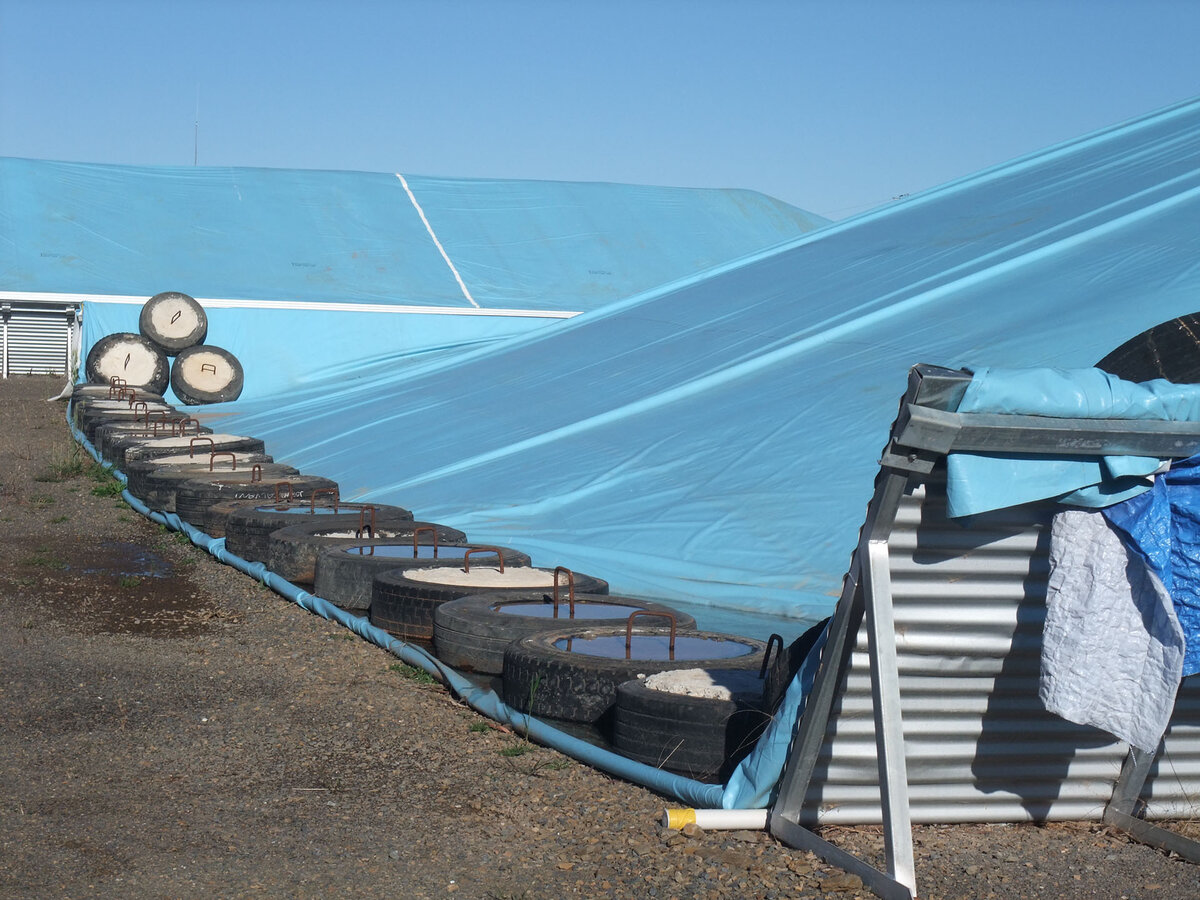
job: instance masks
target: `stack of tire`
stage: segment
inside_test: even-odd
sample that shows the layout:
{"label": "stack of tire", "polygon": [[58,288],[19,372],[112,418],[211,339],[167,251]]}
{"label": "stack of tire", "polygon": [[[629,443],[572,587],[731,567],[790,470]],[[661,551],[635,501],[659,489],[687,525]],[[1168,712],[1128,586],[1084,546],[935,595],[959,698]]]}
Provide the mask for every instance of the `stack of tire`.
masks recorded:
{"label": "stack of tire", "polygon": [[179,400],[187,406],[231,401],[241,395],[245,374],[237,358],[225,349],[204,343],[208,330],[207,316],[202,306],[191,297],[176,290],[155,294],[144,304],[139,317],[139,333],[120,332],[102,337],[90,350],[85,361],[85,376],[90,383],[108,385],[114,377],[137,391],[160,395],[170,386]]}

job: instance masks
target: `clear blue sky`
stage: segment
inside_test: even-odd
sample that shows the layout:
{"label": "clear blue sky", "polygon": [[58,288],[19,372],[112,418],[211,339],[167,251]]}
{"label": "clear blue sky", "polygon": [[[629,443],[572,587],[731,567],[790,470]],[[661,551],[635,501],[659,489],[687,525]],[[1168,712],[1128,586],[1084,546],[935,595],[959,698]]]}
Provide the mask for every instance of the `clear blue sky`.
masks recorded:
{"label": "clear blue sky", "polygon": [[838,219],[1047,145],[1200,94],[1200,3],[1195,0],[956,0],[802,2],[697,0],[594,0],[291,0],[0,0],[0,155],[110,163],[191,165],[198,95],[200,165],[344,169],[438,175],[604,181],[755,189]]}

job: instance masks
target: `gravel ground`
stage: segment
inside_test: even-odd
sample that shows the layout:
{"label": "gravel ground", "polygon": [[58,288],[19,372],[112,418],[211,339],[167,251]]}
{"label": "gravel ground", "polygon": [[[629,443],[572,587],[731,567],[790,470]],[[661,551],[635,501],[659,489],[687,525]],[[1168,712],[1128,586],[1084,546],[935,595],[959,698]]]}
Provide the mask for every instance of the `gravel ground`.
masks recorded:
{"label": "gravel ground", "polygon": [[[668,799],[619,781],[495,727],[373,645],[288,602],[131,511],[72,448],[61,403],[42,402],[62,387],[58,379],[31,377],[0,381],[0,779],[0,897],[377,897],[560,898],[565,897],[780,898],[869,896],[854,879],[759,832],[670,832],[657,824]],[[1200,895],[1200,867],[1163,855],[1092,823],[1056,825],[919,827],[915,834],[920,895],[931,898],[1194,898]],[[881,854],[879,828],[827,828],[822,835],[857,853]]]}

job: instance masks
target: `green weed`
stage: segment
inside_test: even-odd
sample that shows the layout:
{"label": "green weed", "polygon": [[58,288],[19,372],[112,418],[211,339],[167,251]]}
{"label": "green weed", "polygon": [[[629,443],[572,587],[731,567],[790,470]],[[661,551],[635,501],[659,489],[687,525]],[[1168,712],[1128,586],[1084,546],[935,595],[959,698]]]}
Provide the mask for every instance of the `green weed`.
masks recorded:
{"label": "green weed", "polygon": [[36,509],[46,509],[53,505],[56,501],[54,497],[49,495],[33,495],[29,501],[30,505]]}
{"label": "green weed", "polygon": [[389,670],[397,674],[404,679],[420,684],[434,684],[438,682],[431,674],[420,668],[401,663],[398,663],[389,665]]}
{"label": "green weed", "polygon": [[81,450],[79,444],[71,444],[65,452],[60,450],[45,470],[34,476],[34,481],[55,483],[69,480],[81,475],[91,467],[92,462]]}
{"label": "green weed", "polygon": [[119,577],[118,582],[118,586],[122,588],[131,588],[139,586],[142,580],[139,576],[130,576],[128,575]]}
{"label": "green weed", "polygon": [[47,547],[38,547],[33,554],[23,559],[21,564],[26,566],[57,570],[64,570],[68,567],[65,562],[55,554],[53,550]]}
{"label": "green weed", "polygon": [[482,733],[490,730],[490,726],[485,722],[473,722],[469,727],[469,731],[473,733]]}
{"label": "green weed", "polygon": [[91,495],[99,497],[119,497],[123,492],[125,488],[123,484],[118,480],[110,477],[106,480],[102,481],[92,488]]}
{"label": "green weed", "polygon": [[504,748],[498,751],[499,755],[510,758],[519,757],[524,755],[530,752],[534,749],[532,745],[526,742],[522,742]]}
{"label": "green weed", "polygon": [[50,519],[50,524],[61,524],[66,522],[70,520],[70,517],[66,515],[61,515]]}

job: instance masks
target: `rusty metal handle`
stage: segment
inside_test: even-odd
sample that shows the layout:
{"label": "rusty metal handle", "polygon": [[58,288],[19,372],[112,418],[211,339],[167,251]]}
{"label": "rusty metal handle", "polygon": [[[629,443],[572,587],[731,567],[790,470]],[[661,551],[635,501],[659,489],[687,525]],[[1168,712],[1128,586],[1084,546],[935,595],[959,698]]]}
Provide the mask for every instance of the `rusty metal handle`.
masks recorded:
{"label": "rusty metal handle", "polygon": [[189,423],[195,426],[195,432],[198,436],[200,433],[200,424],[199,420],[193,417],[182,417],[178,422],[180,436],[184,436],[186,433],[187,427]]}
{"label": "rusty metal handle", "polygon": [[324,494],[332,495],[333,502],[332,506],[335,513],[338,511],[339,499],[339,488],[324,488],[313,490],[310,495],[310,509],[315,516],[316,503],[317,497]]}
{"label": "rusty metal handle", "polygon": [[182,314],[182,310],[180,310],[175,312],[170,321],[171,324],[175,324],[176,321],[180,318]]}
{"label": "rusty metal handle", "polygon": [[231,463],[231,470],[236,472],[237,459],[236,454],[231,451],[214,451],[210,452],[210,461],[209,468],[210,472],[214,470],[215,462],[218,457],[222,457],[229,456]]}
{"label": "rusty metal handle", "polygon": [[782,636],[777,633],[772,633],[768,639],[759,673],[760,680],[764,679],[771,659],[771,647],[777,646],[776,658],[784,652],[784,644]]}
{"label": "rusty metal handle", "polygon": [[432,544],[434,552],[433,555],[434,560],[438,558],[438,537],[436,527],[429,525],[422,525],[414,528],[412,533],[413,543],[413,559],[418,558],[419,552],[419,536],[424,532],[429,532],[433,538]]}
{"label": "rusty metal handle", "polygon": [[643,610],[633,611],[626,620],[626,659],[631,659],[632,632],[634,619],[640,616],[648,616],[658,618],[664,617],[669,619],[670,623],[669,652],[669,659],[674,662],[674,655],[677,625],[676,616],[671,612],[665,610],[661,611]]}
{"label": "rusty metal handle", "polygon": [[215,365],[210,363],[202,363],[200,369],[201,373],[205,373],[216,374],[217,370]]}
{"label": "rusty metal handle", "polygon": [[469,549],[465,552],[463,558],[464,564],[463,571],[469,574],[469,557],[474,553],[492,553],[497,556],[500,574],[504,574],[504,563],[501,549],[488,547],[478,547]]}
{"label": "rusty metal handle", "polygon": [[[359,507],[359,527],[357,531],[360,537],[364,531],[369,531],[371,537],[373,540],[376,529],[376,507],[372,505]],[[367,522],[367,514],[368,510],[370,514],[370,523]],[[435,532],[435,542],[436,540],[436,530]]]}
{"label": "rusty metal handle", "polygon": [[121,387],[118,391],[117,400],[128,399],[128,406],[132,408],[137,399],[137,392],[131,388],[125,387]]}
{"label": "rusty metal handle", "polygon": [[126,384],[126,380],[118,376],[114,375],[110,377],[109,382],[110,386],[122,386]]}
{"label": "rusty metal handle", "polygon": [[560,573],[566,573],[569,589],[569,618],[573,619],[575,616],[575,582],[573,572],[564,566],[557,566],[554,571],[553,594],[553,618],[559,618],[559,612],[560,595],[559,590],[559,577]]}
{"label": "rusty metal handle", "polygon": [[[291,482],[287,481],[282,481],[274,483],[274,495],[276,503],[293,503],[293,491]],[[258,481],[262,481],[262,470],[261,465],[256,464],[252,470],[252,482]],[[286,501],[282,498],[281,488],[287,487],[287,497]]]}
{"label": "rusty metal handle", "polygon": [[210,446],[210,454],[215,452],[215,442],[211,437],[197,435],[199,436],[192,437],[189,443],[189,456],[195,457],[195,446],[197,441],[207,441]]}
{"label": "rusty metal handle", "polygon": [[143,416],[143,421],[149,424],[149,411],[148,404],[144,401],[136,401],[130,407],[133,411],[136,420],[139,411],[138,407],[141,407],[141,412]]}

